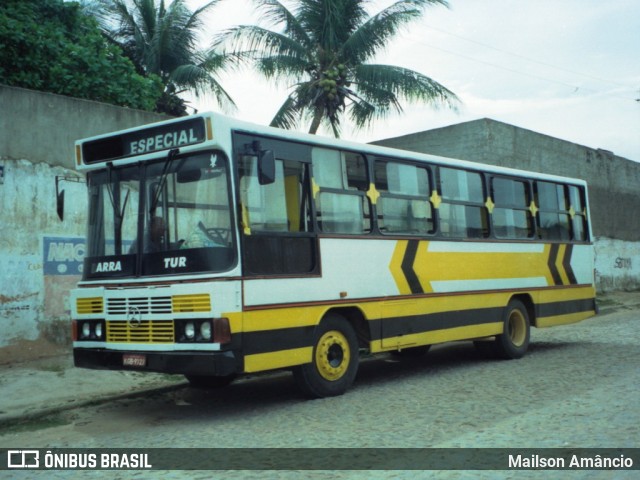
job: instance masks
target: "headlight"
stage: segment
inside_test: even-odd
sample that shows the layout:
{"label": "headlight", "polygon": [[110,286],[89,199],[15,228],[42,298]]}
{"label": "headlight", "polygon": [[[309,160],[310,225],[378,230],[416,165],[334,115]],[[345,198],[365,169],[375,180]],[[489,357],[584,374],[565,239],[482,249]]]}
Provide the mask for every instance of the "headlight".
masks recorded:
{"label": "headlight", "polygon": [[88,341],[104,341],[104,321],[102,320],[97,321],[91,320],[86,320],[82,321],[78,321],[77,325],[79,340]]}
{"label": "headlight", "polygon": [[200,330],[200,334],[202,338],[202,339],[207,341],[211,340],[211,335],[212,333],[211,324],[207,321],[201,324]]}
{"label": "headlight", "polygon": [[89,322],[84,322],[82,326],[82,337],[85,338],[89,338],[91,333],[91,326]]}
{"label": "headlight", "polygon": [[214,320],[210,319],[181,319],[175,321],[176,335],[177,342],[182,343],[210,343],[214,341],[215,333]]}
{"label": "headlight", "polygon": [[185,336],[190,340],[194,338],[195,336],[195,327],[193,322],[187,322],[185,326]]}

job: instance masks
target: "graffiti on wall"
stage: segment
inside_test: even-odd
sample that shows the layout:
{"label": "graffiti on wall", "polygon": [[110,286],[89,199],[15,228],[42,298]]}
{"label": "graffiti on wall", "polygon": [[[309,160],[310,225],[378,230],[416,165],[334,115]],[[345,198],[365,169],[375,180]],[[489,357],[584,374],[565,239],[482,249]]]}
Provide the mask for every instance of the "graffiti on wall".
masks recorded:
{"label": "graffiti on wall", "polygon": [[630,258],[621,257],[617,257],[614,264],[614,268],[619,269],[632,269],[632,259]]}
{"label": "graffiti on wall", "polygon": [[70,289],[74,289],[82,274],[83,261],[85,254],[85,239],[81,237],[70,237],[44,236],[43,241],[43,261],[45,314],[48,319],[69,319],[70,311],[68,303]]}
{"label": "graffiti on wall", "polygon": [[80,237],[43,237],[43,267],[45,276],[50,275],[82,275],[83,261],[85,253],[85,239]]}

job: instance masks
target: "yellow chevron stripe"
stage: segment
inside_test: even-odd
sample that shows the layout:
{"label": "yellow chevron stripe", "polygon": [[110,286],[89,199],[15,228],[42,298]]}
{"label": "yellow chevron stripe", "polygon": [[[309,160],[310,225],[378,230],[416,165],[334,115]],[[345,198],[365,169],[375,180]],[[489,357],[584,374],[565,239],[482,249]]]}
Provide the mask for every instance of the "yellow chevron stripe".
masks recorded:
{"label": "yellow chevron stripe", "polygon": [[430,242],[420,242],[414,265],[414,270],[419,279],[424,291],[432,291],[430,282],[435,281],[458,280],[475,280],[521,278],[544,277],[549,285],[553,285],[553,280],[547,265],[549,254],[549,246],[545,246],[542,252],[538,253],[528,252],[437,252],[429,251]]}
{"label": "yellow chevron stripe", "polygon": [[570,281],[563,265],[564,258],[566,253],[567,245],[563,244],[559,246],[558,255],[556,260],[555,265],[559,273],[562,280],[562,285],[570,285]]}
{"label": "yellow chevron stripe", "polygon": [[404,272],[402,270],[402,262],[407,249],[408,241],[406,240],[399,240],[396,244],[389,267],[398,289],[400,295],[408,295],[412,293]]}

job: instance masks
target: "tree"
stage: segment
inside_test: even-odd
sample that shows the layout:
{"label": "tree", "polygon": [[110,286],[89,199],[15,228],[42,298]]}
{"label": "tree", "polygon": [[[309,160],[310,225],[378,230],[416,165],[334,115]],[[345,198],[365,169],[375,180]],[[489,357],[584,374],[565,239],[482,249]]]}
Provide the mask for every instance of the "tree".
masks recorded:
{"label": "tree", "polygon": [[365,0],[291,0],[294,7],[290,10],[279,0],[254,0],[264,20],[283,27],[281,33],[255,24],[232,27],[218,35],[216,43],[227,47],[236,54],[252,57],[259,72],[269,79],[276,78],[293,82],[291,92],[272,120],[271,125],[286,128],[296,128],[301,121],[310,121],[309,133],[316,133],[321,123],[327,124],[337,138],[340,132],[341,118],[346,112],[357,128],[368,127],[376,119],[386,117],[391,111],[402,112],[401,100],[426,102],[434,106],[446,105],[454,108],[458,100],[454,93],[425,75],[402,67],[368,63],[402,27],[421,16],[427,6],[437,4],[448,6],[446,0],[400,0],[370,17],[365,7],[372,2]]}
{"label": "tree", "polygon": [[234,108],[235,104],[216,78],[216,74],[229,66],[230,58],[213,50],[207,51],[200,49],[197,44],[198,34],[203,25],[203,17],[219,0],[211,1],[194,11],[189,10],[184,0],[175,0],[167,6],[164,0],[98,0],[94,9],[104,32],[110,40],[121,47],[125,53],[133,62],[138,72],[145,75],[153,74],[160,77],[165,88],[162,99],[158,102],[158,110],[177,115],[183,115],[187,112],[185,102],[178,95],[189,89],[197,96],[205,92],[212,93],[219,105],[226,110]]}
{"label": "tree", "polygon": [[153,110],[162,90],[160,79],[155,76],[144,77],[136,73],[133,65],[117,47],[108,44],[103,37],[95,20],[83,14],[77,3],[66,3],[61,0],[3,0],[0,4],[0,83],[135,108]]}

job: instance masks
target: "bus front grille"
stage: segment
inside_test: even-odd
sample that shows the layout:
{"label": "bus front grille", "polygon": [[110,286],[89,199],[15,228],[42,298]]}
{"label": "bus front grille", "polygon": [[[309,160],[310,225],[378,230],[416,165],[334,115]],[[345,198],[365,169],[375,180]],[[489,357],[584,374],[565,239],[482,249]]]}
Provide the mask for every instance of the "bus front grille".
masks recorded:
{"label": "bus front grille", "polygon": [[173,343],[175,338],[174,329],[174,322],[170,320],[143,320],[138,323],[126,321],[108,321],[106,330],[107,332],[107,342],[118,343]]}
{"label": "bus front grille", "polygon": [[172,296],[165,296],[163,297],[140,297],[118,298],[107,298],[107,313],[110,315],[125,315],[131,312],[156,315],[161,314],[172,314]]}

